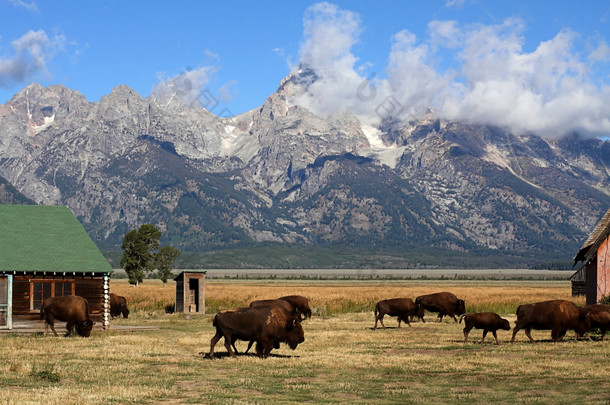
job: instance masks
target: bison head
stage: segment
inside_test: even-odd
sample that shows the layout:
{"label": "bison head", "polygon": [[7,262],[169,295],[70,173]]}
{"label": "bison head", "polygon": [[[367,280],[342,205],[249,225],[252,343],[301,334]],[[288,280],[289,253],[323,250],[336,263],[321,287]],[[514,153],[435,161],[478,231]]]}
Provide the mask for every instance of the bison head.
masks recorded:
{"label": "bison head", "polygon": [[509,321],[503,318],[502,317],[500,325],[500,329],[505,330],[509,330],[511,329]]}
{"label": "bison head", "polygon": [[300,343],[304,342],[304,332],[302,328],[301,324],[298,318],[293,318],[288,324],[287,329],[288,333],[286,341],[292,350],[295,350]]}
{"label": "bison head", "polygon": [[123,316],[123,318],[127,319],[130,311],[129,310],[125,305],[123,308],[122,306],[121,312]]}
{"label": "bison head", "polygon": [[94,324],[94,322],[90,319],[86,319],[76,325],[76,330],[78,335],[84,337],[89,337]]}
{"label": "bison head", "polygon": [[455,304],[455,309],[456,315],[461,315],[465,313],[465,301],[459,298]]}

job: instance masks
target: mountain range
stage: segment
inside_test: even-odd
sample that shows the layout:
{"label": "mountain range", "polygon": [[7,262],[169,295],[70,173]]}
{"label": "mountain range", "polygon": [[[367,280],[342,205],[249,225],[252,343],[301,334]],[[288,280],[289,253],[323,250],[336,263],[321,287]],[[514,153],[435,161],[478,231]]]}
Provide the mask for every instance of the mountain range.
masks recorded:
{"label": "mountain range", "polygon": [[126,231],[150,222],[163,231],[163,241],[189,253],[274,246],[331,249],[345,248],[370,252],[415,252],[422,249],[437,254],[513,258],[506,263],[524,265],[544,260],[569,260],[610,204],[610,142],[573,133],[546,139],[534,134],[517,134],[506,128],[440,119],[431,110],[423,118],[406,123],[387,117],[376,127],[367,125],[348,111],[334,117],[320,117],[293,102],[295,95],[302,94],[316,75],[306,69],[289,75],[259,108],[234,117],[218,117],[200,106],[191,106],[175,94],[141,96],[123,84],[97,102],[88,102],[80,92],[58,85],[44,88],[37,84],[29,85],[0,107],[0,201],[6,203],[32,203],[69,206],[101,249],[118,250]]}

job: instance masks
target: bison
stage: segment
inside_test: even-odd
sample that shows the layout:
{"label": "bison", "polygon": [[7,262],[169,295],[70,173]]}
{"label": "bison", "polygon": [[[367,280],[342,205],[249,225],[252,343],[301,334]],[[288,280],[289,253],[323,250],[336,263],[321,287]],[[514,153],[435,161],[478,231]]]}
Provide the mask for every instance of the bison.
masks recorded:
{"label": "bison", "polygon": [[575,331],[577,338],[585,334],[588,330],[585,320],[585,316],[574,303],[566,300],[550,300],[536,303],[520,305],[516,310],[517,318],[511,340],[513,344],[516,335],[519,330],[524,329],[525,333],[533,344],[534,340],[531,335],[531,329],[542,330],[546,330],[551,329],[551,337],[554,342],[561,341],[569,328]]}
{"label": "bison", "polygon": [[602,340],[603,342],[606,332],[606,331],[610,329],[610,305],[595,304],[593,305],[587,305],[581,309],[581,317],[584,312],[585,319],[588,329],[599,328],[602,334]]}
{"label": "bison", "polygon": [[225,341],[225,346],[232,358],[236,356],[231,346],[235,339],[253,341],[257,341],[256,350],[258,357],[266,358],[272,349],[281,342],[287,343],[293,350],[304,341],[304,334],[299,318],[279,307],[250,307],[235,310],[220,312],[214,316],[213,324],[216,328],[216,334],[211,340],[209,357],[214,359],[214,347],[222,336]]}
{"label": "bison", "polygon": [[455,315],[461,315],[465,313],[465,301],[457,298],[454,294],[447,292],[440,292],[432,294],[423,295],[416,298],[415,303],[424,309],[433,312],[438,312],[439,321],[442,321],[443,316],[451,316],[457,324],[458,321]]}
{"label": "bison", "polygon": [[112,318],[118,317],[122,314],[124,318],[128,318],[129,312],[130,312],[127,306],[127,302],[125,297],[117,295],[113,293],[110,293],[110,314]]}
{"label": "bison", "polygon": [[300,316],[300,311],[288,302],[288,301],[280,299],[269,299],[267,300],[259,300],[253,301],[248,305],[251,307],[263,307],[267,306],[272,307],[277,306],[275,307],[280,307],[295,316]]}
{"label": "bison", "polygon": [[497,344],[499,344],[496,331],[500,329],[509,331],[511,329],[509,321],[499,316],[498,314],[490,312],[486,312],[482,313],[474,313],[463,315],[458,322],[461,323],[463,319],[465,326],[463,330],[464,337],[464,341],[468,343],[468,333],[474,328],[479,329],[483,329],[483,335],[480,343],[482,344],[484,341],[488,332],[491,331]]}
{"label": "bison", "polygon": [[[260,300],[252,301],[249,306],[252,307],[279,307],[283,309],[294,316],[300,316],[300,311],[296,308],[292,306],[289,302],[281,299],[273,300]],[[250,340],[247,348],[244,353],[247,354],[254,343],[254,340]],[[237,350],[235,345],[235,341],[239,339],[234,338],[232,342],[232,346],[236,354]],[[273,348],[279,348],[279,342]],[[234,311],[233,309],[228,311]]]}
{"label": "bison", "polygon": [[48,327],[50,326],[55,336],[59,336],[54,327],[55,320],[67,322],[66,326],[67,332],[65,336],[69,336],[75,327],[78,335],[84,337],[89,337],[94,323],[89,317],[88,304],[87,300],[79,296],[69,295],[48,298],[43,302],[40,313],[40,318],[45,320],[45,334],[48,334]]}
{"label": "bison", "polygon": [[294,308],[298,309],[300,313],[304,316],[304,319],[310,319],[312,315],[312,312],[309,306],[309,302],[307,298],[299,295],[292,295],[288,296],[280,297],[279,299],[289,302]]}
{"label": "bison", "polygon": [[375,307],[375,322],[374,329],[377,329],[377,322],[379,321],[385,330],[385,326],[383,322],[383,318],[386,314],[392,316],[398,317],[398,327],[400,327],[401,320],[410,326],[409,317],[419,316],[423,320],[423,308],[413,302],[413,300],[409,298],[395,298],[393,299],[383,300],[378,302]]}

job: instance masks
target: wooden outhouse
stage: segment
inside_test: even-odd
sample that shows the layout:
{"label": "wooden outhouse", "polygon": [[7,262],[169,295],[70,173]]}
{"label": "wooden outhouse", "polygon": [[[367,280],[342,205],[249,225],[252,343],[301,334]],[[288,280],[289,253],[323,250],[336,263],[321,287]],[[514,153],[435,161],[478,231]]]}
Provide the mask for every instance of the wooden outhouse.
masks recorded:
{"label": "wooden outhouse", "polygon": [[207,271],[203,270],[190,270],[180,272],[174,279],[176,282],[176,289],[175,312],[192,313],[205,314],[205,275]]}
{"label": "wooden outhouse", "polygon": [[65,295],[78,295],[87,299],[92,320],[106,329],[109,319],[109,277],[113,270],[79,222],[68,207],[25,205],[0,205],[0,328],[11,329],[22,323],[40,322],[40,309],[43,301],[49,297]]}
{"label": "wooden outhouse", "polygon": [[579,262],[584,262],[583,266],[571,277],[573,295],[586,295],[586,304],[592,304],[599,303],[603,296],[610,296],[610,208],[589,236],[574,258],[575,265]]}

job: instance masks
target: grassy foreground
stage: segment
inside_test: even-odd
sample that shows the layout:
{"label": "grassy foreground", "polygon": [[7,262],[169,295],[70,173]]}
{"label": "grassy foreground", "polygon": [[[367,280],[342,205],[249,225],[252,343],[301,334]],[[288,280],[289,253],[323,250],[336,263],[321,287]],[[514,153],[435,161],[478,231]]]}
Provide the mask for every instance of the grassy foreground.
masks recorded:
{"label": "grassy foreground", "polygon": [[[372,308],[379,299],[449,290],[464,298],[469,312],[491,310],[500,313],[514,323],[516,306],[522,303],[558,298],[571,299],[568,282],[435,282],[395,281],[373,282],[208,282],[206,290],[209,315],[186,317],[182,314],[165,314],[164,307],[173,301],[174,288],[148,280],[137,289],[113,280],[110,290],[128,297],[132,312],[128,320],[115,320],[115,324],[159,325],[160,331],[136,332],[94,332],[90,339],[11,335],[0,337],[0,404],[109,404],[149,403],[160,404],[188,403],[231,404],[298,403],[543,403],[564,404],[581,403],[610,404],[610,341],[575,341],[571,330],[562,343],[550,343],[550,331],[534,331],[533,336],[542,342],[530,345],[521,331],[515,344],[507,344],[512,332],[499,331],[500,346],[493,345],[491,335],[485,344],[463,343],[462,326],[448,320],[440,323],[428,314],[426,324],[418,323],[398,329],[396,319],[386,317],[386,330],[371,330],[374,320]],[[203,359],[198,352],[208,352],[213,330],[210,320],[217,309],[243,305],[250,300],[294,293],[308,296],[314,308],[314,318],[303,323],[306,341],[294,351],[283,346],[264,361],[253,356],[226,357],[222,339],[217,348],[218,360]],[[480,340],[481,332],[473,329],[470,340]],[[237,347],[243,351],[246,345],[241,341]]]}

